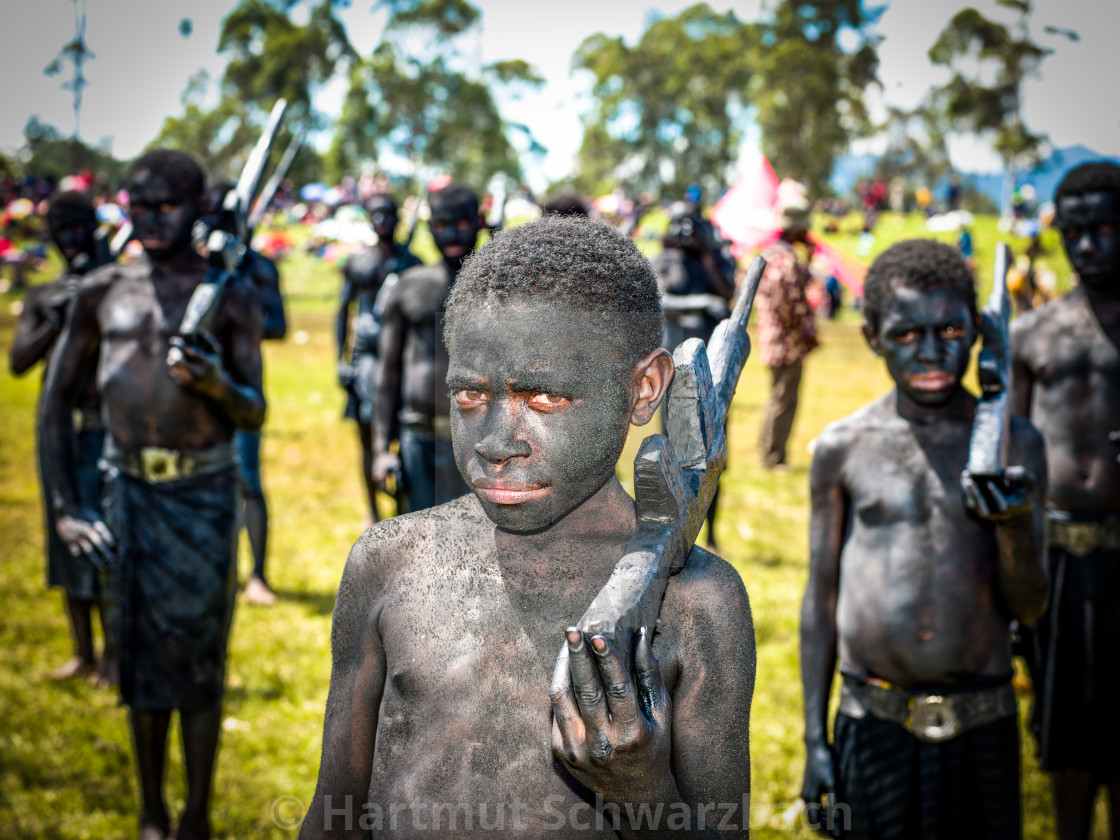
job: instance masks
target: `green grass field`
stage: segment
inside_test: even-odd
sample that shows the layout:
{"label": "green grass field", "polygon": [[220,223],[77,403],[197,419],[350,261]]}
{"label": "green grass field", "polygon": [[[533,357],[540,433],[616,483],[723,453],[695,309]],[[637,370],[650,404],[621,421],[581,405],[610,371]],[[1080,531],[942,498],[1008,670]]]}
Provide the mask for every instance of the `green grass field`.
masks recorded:
{"label": "green grass field", "polygon": [[[263,452],[265,485],[272,517],[270,576],[282,600],[271,610],[239,606],[234,622],[213,814],[214,835],[225,838],[292,838],[304,805],[314,790],[328,678],[330,617],[339,576],[364,514],[355,428],[341,419],[343,396],[335,383],[332,317],[338,274],[305,254],[294,254],[281,267],[291,310],[288,340],[265,345],[266,387],[270,407]],[[33,416],[40,372],[15,380],[6,371],[0,375],[0,664],[0,838],[112,838],[133,836],[138,803],[126,716],[115,695],[80,682],[55,683],[46,674],[70,656],[70,645],[60,592],[45,590],[39,496],[33,453]],[[807,569],[807,447],[824,425],[886,392],[890,383],[880,364],[864,346],[855,312],[846,312],[837,322],[822,324],[822,346],[807,363],[788,474],[772,474],[758,469],[755,452],[768,375],[755,361],[748,362],[729,418],[729,467],[724,479],[718,535],[726,556],[742,574],[752,601],[758,646],[758,670],[752,730],[752,823],[758,837],[811,837],[806,828],[785,824],[781,816],[798,794],[802,769],[801,714],[798,662],[798,611]],[[1024,807],[1028,839],[1053,836],[1048,788],[1034,761],[1032,742],[1024,741]],[[885,216],[875,251],[898,239],[923,233],[920,219]],[[994,220],[980,219],[974,231],[981,274],[988,278],[995,239]],[[172,744],[167,778],[173,815],[183,807],[182,771],[177,742]],[[0,295],[0,351],[5,357],[14,331],[16,297]],[[1068,270],[1052,238],[1050,262],[1065,283]],[[855,234],[832,237],[841,248],[855,250]],[[619,465],[625,479],[639,434]],[[242,573],[250,567],[243,539]]]}

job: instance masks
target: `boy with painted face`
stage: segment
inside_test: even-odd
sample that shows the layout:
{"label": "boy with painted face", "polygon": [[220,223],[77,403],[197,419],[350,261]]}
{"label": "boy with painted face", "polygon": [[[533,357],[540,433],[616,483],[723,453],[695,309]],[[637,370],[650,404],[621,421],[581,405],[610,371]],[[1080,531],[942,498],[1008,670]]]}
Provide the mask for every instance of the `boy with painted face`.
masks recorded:
{"label": "boy with painted face", "polygon": [[[97,219],[90,199],[81,192],[64,192],[52,197],[46,216],[52,239],[65,260],[65,273],[59,280],[31,288],[25,295],[16,334],[9,352],[9,364],[12,375],[23,375],[40,360],[47,360],[62,331],[66,310],[88,272],[110,261],[105,241],[95,237]],[[104,685],[115,679],[115,665],[110,649],[105,652],[99,666],[94,653],[91,608],[101,600],[96,567],[85,556],[72,554],[56,533],[54,505],[47,492],[46,459],[42,429],[37,427],[38,453],[44,510],[48,585],[64,587],[74,642],[74,658],[51,673],[53,678],[93,675]],[[74,443],[79,492],[87,505],[97,505],[100,495],[98,463],[104,436],[93,373],[87,370],[76,404],[81,419]]]}
{"label": "boy with painted face", "polygon": [[1066,175],[1055,194],[1056,218],[1068,257],[1081,282],[1072,292],[1016,320],[1012,332],[1014,410],[1037,425],[1045,438],[1051,479],[1047,499],[1052,593],[1049,611],[1034,627],[1036,655],[1034,721],[1042,764],[1052,775],[1059,837],[1088,838],[1097,788],[1107,786],[1113,803],[1113,834],[1120,795],[1120,724],[1115,715],[1120,679],[1114,660],[1120,641],[1120,472],[1115,443],[1120,442],[1120,186],[1120,166],[1103,162],[1078,166]]}
{"label": "boy with painted face", "polygon": [[[474,249],[482,226],[477,195],[463,184],[452,181],[429,194],[430,230],[443,259],[439,264],[413,267],[399,276],[399,281],[384,291],[374,412],[374,479],[385,490],[387,475],[396,474],[403,482],[409,512],[445,503],[468,492],[453,463],[449,421],[450,401],[443,383],[447,369],[447,352],[439,333],[445,302],[467,255]],[[390,452],[391,441],[398,440],[398,454]]]}
{"label": "boy with painted face", "polygon": [[[204,177],[196,161],[181,152],[157,149],[134,161],[126,178],[135,233],[146,256],[125,266],[107,266],[90,277],[77,293],[48,373],[43,410],[51,485],[59,500],[58,532],[73,551],[85,553],[106,569],[119,609],[120,686],[130,713],[142,800],[139,835],[147,840],[169,836],[170,822],[162,792],[168,726],[172,709],[180,711],[188,793],[176,834],[180,840],[209,837],[209,800],[220,727],[226,646],[236,587],[237,476],[232,439],[234,429],[259,429],[266,409],[261,391],[260,316],[255,292],[243,277],[226,289],[211,340],[195,345],[176,335],[190,298],[207,273],[207,263],[191,246],[191,230],[202,209]],[[101,510],[84,505],[75,483],[71,415],[88,364],[95,365],[106,437]],[[183,356],[169,359],[170,347],[179,347]]]}
{"label": "boy with painted face", "polygon": [[[895,390],[821,432],[811,468],[810,571],[801,616],[801,656],[807,759],[802,795],[812,805],[831,793],[848,806],[854,836],[865,838],[978,836],[1013,839],[1021,835],[1018,732],[1008,621],[1033,621],[1046,606],[1047,577],[1042,558],[1046,463],[1041,436],[1028,422],[1016,419],[1011,426],[1007,468],[997,480],[972,476],[962,483],[977,400],[962,385],[978,327],[973,278],[962,258],[950,245],[912,239],[889,248],[873,264],[864,283],[865,337],[896,383]],[[838,659],[842,682],[832,745],[827,740],[828,697]]]}
{"label": "boy with painted face", "polygon": [[451,358],[447,377],[456,463],[473,493],[444,505],[376,525],[356,544],[347,563],[335,608],[332,673],[318,786],[303,826],[303,838],[340,836],[347,818],[353,836],[418,836],[426,831],[450,830],[458,836],[567,836],[636,837],[653,828],[675,836],[747,836],[749,797],[748,725],[755,664],[753,629],[743,584],[730,565],[698,547],[668,585],[658,625],[639,638],[633,679],[608,643],[572,628],[612,571],[636,525],[634,504],[614,475],[630,426],[650,421],[672,377],[672,360],[660,346],[662,319],[655,277],[648,262],[624,235],[604,224],[547,216],[538,222],[502,232],[466,265],[448,303],[445,334]]}
{"label": "boy with painted face", "polygon": [[[373,441],[374,397],[380,330],[382,294],[390,282],[395,283],[399,274],[422,263],[404,245],[395,241],[395,233],[399,220],[397,205],[389,195],[376,195],[366,203],[371,225],[378,237],[376,244],[356,252],[348,258],[343,268],[343,283],[336,327],[339,383],[349,394],[344,416],[357,422],[362,453],[362,472],[367,494],[370,524],[379,521],[375,500],[376,484],[373,477],[374,447]],[[346,354],[352,307],[357,304],[357,318],[348,362]]]}

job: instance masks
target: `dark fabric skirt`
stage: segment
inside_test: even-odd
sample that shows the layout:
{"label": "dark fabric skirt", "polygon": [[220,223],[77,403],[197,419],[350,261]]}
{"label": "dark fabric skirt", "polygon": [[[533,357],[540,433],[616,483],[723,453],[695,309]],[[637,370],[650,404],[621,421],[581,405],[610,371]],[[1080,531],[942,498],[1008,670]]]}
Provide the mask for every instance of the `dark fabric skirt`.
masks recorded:
{"label": "dark fabric skirt", "polygon": [[[42,436],[38,441],[40,477],[43,501],[47,576],[47,586],[62,586],[70,598],[81,600],[97,600],[100,596],[99,575],[93,563],[86,555],[73,556],[58,534],[56,528],[56,519],[52,500],[48,497]],[[101,511],[101,476],[98,464],[104,443],[104,431],[87,430],[76,433],[76,471],[79,499],[82,505],[94,511]]]}
{"label": "dark fabric skirt", "polygon": [[956,840],[971,837],[993,840],[1021,838],[1019,742],[1017,718],[1009,717],[975,729],[943,743],[931,744],[919,740],[899,725],[869,716],[859,720],[839,713],[835,726],[834,749],[836,760],[838,801],[850,807],[851,831],[844,836],[869,840]]}
{"label": "dark fabric skirt", "polygon": [[112,593],[119,648],[121,694],[127,704],[140,710],[201,710],[219,701],[223,692],[227,644],[236,591],[236,552],[240,509],[236,469],[231,467],[169,483],[149,483],[112,469],[106,472],[104,498],[106,520],[117,541],[116,562],[107,573],[107,594]]}
{"label": "dark fabric skirt", "polygon": [[1060,546],[1051,546],[1049,552],[1051,583],[1051,602],[1048,612],[1033,626],[1036,666],[1033,677],[1036,694],[1031,726],[1038,740],[1040,760],[1045,770],[1077,769],[1110,776],[1116,772],[1120,754],[1120,720],[1115,709],[1120,693],[1120,670],[1115,663],[1120,644],[1120,550],[1098,550],[1079,558]]}

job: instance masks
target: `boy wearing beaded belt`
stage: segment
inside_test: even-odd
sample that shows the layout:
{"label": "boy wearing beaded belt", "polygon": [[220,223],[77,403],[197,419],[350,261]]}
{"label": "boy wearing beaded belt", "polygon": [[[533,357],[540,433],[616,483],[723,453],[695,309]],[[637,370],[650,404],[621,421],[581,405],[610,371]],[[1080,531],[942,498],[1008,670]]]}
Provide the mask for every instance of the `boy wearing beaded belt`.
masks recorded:
{"label": "boy wearing beaded belt", "polygon": [[1120,795],[1120,728],[1114,711],[1120,682],[1113,660],[1120,645],[1120,613],[1115,605],[1120,594],[1120,471],[1115,444],[1120,438],[1120,260],[1117,235],[1120,224],[1120,166],[1103,162],[1079,165],[1065,176],[1055,195],[1056,223],[1080,284],[1068,294],[1017,320],[1012,331],[1012,404],[1015,412],[1037,424],[1046,441],[1050,476],[1048,507],[1052,591],[1049,612],[1034,625],[1036,702],[1033,722],[1043,767],[1052,774],[1059,838],[1088,838],[1097,788],[1107,786],[1112,803],[1113,834]]}
{"label": "boy wearing beaded belt", "polygon": [[[232,438],[234,429],[260,428],[265,408],[261,389],[260,312],[250,282],[239,277],[226,289],[212,337],[195,345],[178,336],[180,322],[196,288],[207,276],[207,263],[191,246],[191,229],[200,212],[204,181],[198,163],[180,151],[156,150],[134,162],[126,179],[135,232],[147,256],[125,266],[107,266],[87,280],[74,300],[48,372],[43,412],[51,483],[59,498],[58,532],[73,551],[85,553],[109,572],[109,593],[119,601],[120,681],[123,699],[129,706],[142,800],[139,837],[158,840],[171,832],[162,788],[170,711],[180,710],[188,789],[187,802],[175,835],[181,840],[209,837],[208,811],[220,727],[226,648],[236,585],[236,548],[239,500]],[[107,431],[102,509],[96,512],[81,504],[74,479],[70,410],[84,368],[97,344],[96,375]]]}
{"label": "boy wearing beaded belt", "polygon": [[[1016,420],[1011,427],[1007,470],[993,480],[963,479],[977,400],[961,386],[979,326],[972,275],[954,248],[917,239],[895,245],[878,258],[866,278],[864,334],[873,351],[885,360],[896,390],[825,429],[818,440],[811,473],[810,574],[802,609],[801,641],[807,759],[802,797],[813,806],[825,794],[846,805],[855,837],[868,838],[975,836],[1020,837],[1019,746],[1008,621],[1033,621],[1045,608],[1048,586],[1042,555],[1046,464],[1041,436],[1028,421]],[[828,699],[837,659],[843,679],[832,745],[827,738]]]}

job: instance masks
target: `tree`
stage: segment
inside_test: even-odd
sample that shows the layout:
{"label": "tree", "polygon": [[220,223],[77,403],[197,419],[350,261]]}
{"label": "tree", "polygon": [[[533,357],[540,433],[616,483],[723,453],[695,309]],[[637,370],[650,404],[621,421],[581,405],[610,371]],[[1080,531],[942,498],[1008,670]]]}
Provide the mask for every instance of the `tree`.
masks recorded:
{"label": "tree", "polygon": [[[1031,132],[1023,122],[1021,89],[1024,78],[1036,74],[1042,60],[1053,51],[1030,41],[1028,26],[1031,10],[1030,0],[997,0],[998,4],[1017,13],[1017,22],[1011,27],[987,18],[974,8],[965,8],[952,18],[929,51],[929,58],[936,65],[948,67],[953,71],[950,80],[936,91],[937,100],[950,123],[956,128],[991,137],[995,148],[1009,172],[1035,164],[1047,136]],[[970,62],[977,71],[968,77],[961,68]]]}
{"label": "tree", "polygon": [[762,26],[762,45],[752,101],[757,109],[756,118],[762,132],[762,149],[779,175],[789,173],[806,183],[812,195],[825,194],[836,157],[847,149],[852,140],[873,131],[862,95],[871,84],[878,84],[878,37],[872,29],[884,7],[869,7],[861,0],[780,0],[772,15]]}
{"label": "tree", "polygon": [[584,135],[578,158],[577,182],[588,193],[609,189],[621,177],[641,191],[663,191],[680,195],[691,182],[700,182],[716,193],[725,182],[728,168],[737,153],[747,118],[745,92],[752,75],[756,28],[739,20],[732,11],[718,15],[705,3],[698,3],[675,16],[658,19],[646,28],[637,44],[629,47],[622,38],[596,34],[584,40],[572,58],[572,68],[592,73],[595,107],[585,120]]}
{"label": "tree", "polygon": [[[356,59],[342,22],[335,16],[335,7],[346,0],[242,0],[222,22],[217,51],[230,57],[218,87],[218,104],[209,107],[214,85],[205,73],[194,76],[183,93],[183,114],[167,118],[152,146],[179,148],[198,156],[213,179],[231,179],[237,175],[251,146],[256,142],[268,113],[279,98],[285,98],[290,105],[277,143],[283,147],[297,124],[322,128],[327,120],[313,106],[315,95],[333,76],[338,69]],[[292,21],[291,10],[303,2],[311,8],[305,25]],[[309,150],[302,150],[293,167],[300,168],[313,161],[320,167],[322,162]]]}
{"label": "tree", "polygon": [[515,95],[519,89],[539,87],[544,82],[524,60],[497,62],[470,73],[460,50],[460,39],[476,27],[482,15],[467,0],[384,0],[377,4],[390,12],[383,38],[371,55],[351,67],[349,88],[326,160],[330,179],[357,172],[365,165],[390,155],[409,161],[412,175],[420,166],[441,170],[480,188],[499,172],[516,179],[521,177],[520,154],[544,151],[525,127],[503,120],[492,92],[500,89]]}
{"label": "tree", "polygon": [[928,98],[912,110],[889,107],[887,119],[882,127],[886,131],[888,145],[886,150],[876,163],[875,174],[888,180],[899,177],[912,182],[934,185],[950,173],[952,168],[948,153],[945,120],[940,110]]}
{"label": "tree", "polygon": [[65,137],[57,127],[41,121],[36,115],[27,120],[24,130],[25,143],[19,154],[22,172],[42,176],[48,176],[56,180],[77,171],[85,170],[105,176],[109,185],[118,185],[124,170],[124,163],[116,159],[109,150],[109,139],[96,147],[91,147],[76,137]]}

